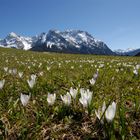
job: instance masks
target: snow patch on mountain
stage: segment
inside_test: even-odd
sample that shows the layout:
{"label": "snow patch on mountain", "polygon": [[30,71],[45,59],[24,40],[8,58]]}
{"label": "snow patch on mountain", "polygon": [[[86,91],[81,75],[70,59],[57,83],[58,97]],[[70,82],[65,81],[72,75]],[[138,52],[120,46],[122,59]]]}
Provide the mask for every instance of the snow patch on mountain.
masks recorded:
{"label": "snow patch on mountain", "polygon": [[54,45],[54,43],[49,41],[47,43],[47,47],[50,47],[51,49],[52,45]]}

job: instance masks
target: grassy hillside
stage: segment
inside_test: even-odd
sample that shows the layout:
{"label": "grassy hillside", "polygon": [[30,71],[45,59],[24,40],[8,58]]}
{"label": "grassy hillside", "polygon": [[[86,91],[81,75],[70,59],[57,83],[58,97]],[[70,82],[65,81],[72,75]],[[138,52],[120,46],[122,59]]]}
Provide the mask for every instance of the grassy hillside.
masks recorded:
{"label": "grassy hillside", "polygon": [[[133,140],[140,139],[140,71],[139,66],[140,62],[140,58],[130,57],[103,56],[83,55],[62,54],[52,53],[41,53],[29,52],[13,49],[8,49],[0,48],[0,127],[0,139],[27,139],[67,139],[71,140],[86,139],[122,139]],[[68,99],[70,103],[66,105],[62,100],[61,95],[65,95],[69,92],[71,87],[77,90],[77,92],[75,100],[71,95]],[[88,105],[84,107],[80,100],[82,96],[82,89],[85,95],[90,92],[92,93],[92,98]],[[49,104],[48,99],[48,93],[52,94],[56,93],[56,99],[53,105]],[[98,108],[101,108],[105,100],[106,108],[103,112],[99,113],[100,119],[95,115],[95,109],[97,113]],[[116,105],[115,115],[109,122],[106,116],[111,117],[114,112],[110,108],[113,101]],[[21,93],[30,98],[26,105],[21,100]],[[33,80],[33,89],[27,80]],[[94,80],[95,84],[90,83],[90,79]],[[33,79],[33,74],[37,76]],[[105,113],[109,110],[109,114]]]}

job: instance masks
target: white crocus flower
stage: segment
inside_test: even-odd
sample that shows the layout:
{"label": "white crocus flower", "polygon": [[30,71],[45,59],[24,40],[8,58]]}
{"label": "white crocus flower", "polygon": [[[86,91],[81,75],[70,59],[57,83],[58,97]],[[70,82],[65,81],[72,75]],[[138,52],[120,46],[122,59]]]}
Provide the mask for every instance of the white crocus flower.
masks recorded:
{"label": "white crocus flower", "polygon": [[80,89],[81,97],[79,100],[81,104],[85,107],[89,107],[87,106],[91,104],[92,96],[92,92],[89,91],[89,89],[85,90],[86,89]]}
{"label": "white crocus flower", "polygon": [[71,69],[74,69],[74,66],[71,66]]}
{"label": "white crocus flower", "polygon": [[21,79],[23,75],[23,72],[19,72],[18,74]]}
{"label": "white crocus flower", "polygon": [[7,72],[8,71],[8,67],[4,67],[4,71]]}
{"label": "white crocus flower", "polygon": [[47,67],[48,72],[50,69],[50,67]]}
{"label": "white crocus flower", "polygon": [[140,64],[137,64],[135,68],[138,70],[140,69]]}
{"label": "white crocus flower", "polygon": [[98,69],[97,71],[93,76],[93,78],[89,80],[90,84],[93,85],[94,85],[98,76]]}
{"label": "white crocus flower", "polygon": [[12,74],[12,69],[9,69],[9,74]]}
{"label": "white crocus flower", "polygon": [[82,107],[87,107],[88,105],[88,104],[87,100],[83,97],[82,97],[79,99],[80,103],[84,106]]}
{"label": "white crocus flower", "polygon": [[49,105],[53,105],[56,99],[56,94],[52,94],[48,93],[47,101]]}
{"label": "white crocus flower", "polygon": [[136,69],[134,69],[133,72],[135,75],[138,75],[138,70]]}
{"label": "white crocus flower", "polygon": [[31,96],[31,94],[28,95],[21,93],[20,99],[23,106],[26,106],[28,103]]}
{"label": "white crocus flower", "polygon": [[103,68],[104,66],[104,64],[100,64],[99,67],[99,68]]}
{"label": "white crocus flower", "polygon": [[17,69],[15,67],[12,71],[12,74],[15,75],[17,74]]}
{"label": "white crocus flower", "polygon": [[116,110],[116,104],[113,100],[113,103],[110,105],[108,107],[105,113],[105,115],[107,122],[112,122],[115,116]]}
{"label": "white crocus flower", "polygon": [[34,74],[32,74],[31,77],[31,79],[36,80],[36,77],[38,77]]}
{"label": "white crocus flower", "polygon": [[35,84],[35,80],[33,79],[29,80],[27,80],[28,84],[30,88],[34,88],[33,87]]}
{"label": "white crocus flower", "polygon": [[71,96],[67,91],[67,94],[63,96],[61,94],[61,98],[64,103],[64,104],[69,105],[70,105],[71,101]]}
{"label": "white crocus flower", "polygon": [[116,69],[117,74],[119,71],[119,69]]}
{"label": "white crocus flower", "polygon": [[30,88],[33,88],[34,84],[35,86],[36,79],[36,75],[32,74],[31,76],[31,80],[27,80],[28,84]]}
{"label": "white crocus flower", "polygon": [[92,79],[89,80],[91,85],[94,85],[96,81],[93,77]]}
{"label": "white crocus flower", "polygon": [[80,88],[80,94],[84,94],[85,91],[84,88]]}
{"label": "white crocus flower", "polygon": [[[103,103],[102,109],[99,108],[98,111],[95,110],[95,113],[98,119],[101,121],[101,123],[103,124],[103,119],[104,119],[103,113],[104,115],[105,109],[106,109],[106,105],[105,102]],[[101,119],[101,117],[103,118]],[[100,119],[101,119],[101,120]]]}
{"label": "white crocus flower", "polygon": [[43,76],[44,72],[43,74],[43,71],[38,74],[41,76]]}
{"label": "white crocus flower", "polygon": [[5,79],[1,80],[0,81],[0,89],[2,89],[5,83]]}
{"label": "white crocus flower", "polygon": [[73,89],[71,86],[70,91],[70,95],[75,99],[78,92],[78,89]]}
{"label": "white crocus flower", "polygon": [[96,80],[99,74],[98,73],[99,70],[97,68],[97,71],[93,76],[94,79]]}

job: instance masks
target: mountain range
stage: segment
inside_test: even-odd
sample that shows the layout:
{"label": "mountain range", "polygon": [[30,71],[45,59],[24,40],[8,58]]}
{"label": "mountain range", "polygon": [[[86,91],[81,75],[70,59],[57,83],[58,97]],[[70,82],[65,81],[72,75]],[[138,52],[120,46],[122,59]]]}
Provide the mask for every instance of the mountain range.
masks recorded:
{"label": "mountain range", "polygon": [[39,35],[32,37],[26,37],[20,36],[12,32],[5,38],[0,40],[0,45],[1,47],[10,48],[14,48],[26,50],[39,51],[43,51],[57,52],[72,53],[91,54],[113,55],[114,55],[114,52],[102,41],[96,39],[91,35],[87,32],[79,30],[67,30],[63,32],[56,30],[51,30],[47,33],[42,33]]}
{"label": "mountain range", "polygon": [[0,39],[0,46],[2,47],[9,48],[13,48],[25,50],[38,51],[45,52],[43,51],[54,52],[73,53],[86,54],[90,54],[109,55],[135,55],[140,52],[140,49],[132,50],[133,49],[125,50],[120,50],[120,49],[113,52],[104,42],[99,40],[95,38],[87,32],[86,31],[76,30],[67,30],[62,32],[58,30],[50,30],[46,33],[42,33],[33,37],[25,37],[15,34],[17,33],[12,32],[5,37],[4,39]]}
{"label": "mountain range", "polygon": [[10,48],[15,48],[20,49],[27,50],[31,49],[32,45],[32,43],[33,39],[29,37],[23,37],[16,34],[12,32],[4,39],[1,39],[0,41],[0,45],[1,47]]}
{"label": "mountain range", "polygon": [[140,49],[139,48],[135,49],[131,48],[129,48],[125,50],[119,49],[114,51],[117,55],[128,56],[137,56],[138,53],[140,53]]}

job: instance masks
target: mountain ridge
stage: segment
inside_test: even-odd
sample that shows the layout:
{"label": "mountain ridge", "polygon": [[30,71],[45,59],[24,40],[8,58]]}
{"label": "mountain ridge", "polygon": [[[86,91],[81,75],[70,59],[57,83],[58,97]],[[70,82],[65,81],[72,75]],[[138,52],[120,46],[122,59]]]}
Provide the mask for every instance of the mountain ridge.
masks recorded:
{"label": "mountain ridge", "polygon": [[26,37],[20,36],[12,32],[6,38],[2,40],[0,40],[0,45],[3,47],[10,48],[14,48],[26,50],[39,51],[61,52],[68,53],[73,53],[92,54],[113,55],[115,54],[104,42],[94,38],[92,35],[85,31],[77,30],[67,30],[62,32],[58,30],[50,30],[46,33],[42,33],[39,35],[32,37]]}
{"label": "mountain ridge", "polygon": [[120,49],[116,50],[114,50],[115,53],[119,55],[130,56],[134,56],[138,54],[139,52],[140,54],[140,48],[135,49],[133,48],[129,48],[125,50]]}
{"label": "mountain ridge", "polygon": [[24,37],[20,36],[13,32],[12,32],[8,34],[5,38],[0,40],[0,45],[3,47],[10,48],[14,48],[28,50],[31,48],[32,40],[32,39],[28,37]]}

